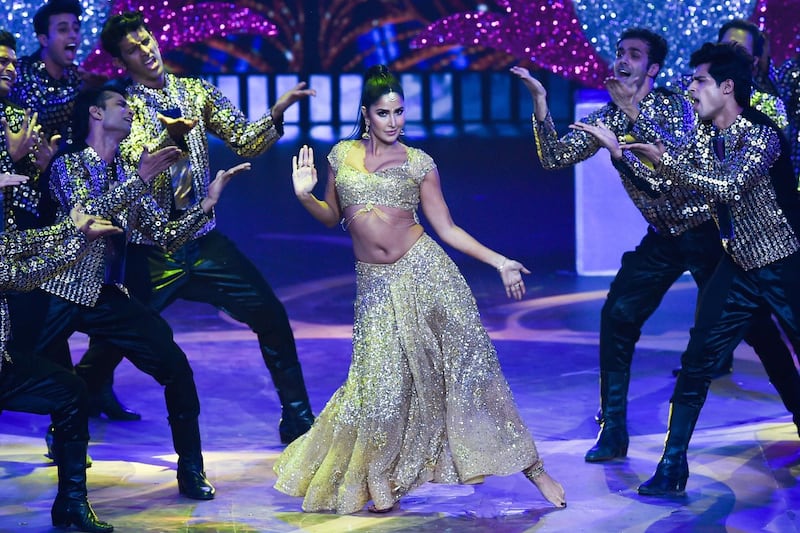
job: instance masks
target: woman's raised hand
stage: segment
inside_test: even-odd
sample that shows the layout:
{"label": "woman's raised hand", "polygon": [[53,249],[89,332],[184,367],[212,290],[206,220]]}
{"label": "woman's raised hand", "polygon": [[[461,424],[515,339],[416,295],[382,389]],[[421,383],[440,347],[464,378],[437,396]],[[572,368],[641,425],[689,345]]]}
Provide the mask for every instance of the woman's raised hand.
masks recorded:
{"label": "woman's raised hand", "polygon": [[293,157],[292,162],[292,167],[293,171],[292,176],[295,193],[298,198],[308,197],[310,195],[318,181],[316,169],[314,165],[313,149],[306,145],[303,145],[298,155]]}

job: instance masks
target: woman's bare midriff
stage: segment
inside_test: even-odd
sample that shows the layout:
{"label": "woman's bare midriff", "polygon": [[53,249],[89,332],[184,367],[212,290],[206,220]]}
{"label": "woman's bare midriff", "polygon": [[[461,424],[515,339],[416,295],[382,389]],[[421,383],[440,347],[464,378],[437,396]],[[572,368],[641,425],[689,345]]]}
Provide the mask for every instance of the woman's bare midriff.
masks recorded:
{"label": "woman's bare midriff", "polygon": [[344,210],[344,219],[349,222],[347,228],[351,235],[355,257],[361,262],[377,264],[388,264],[393,263],[403,257],[424,232],[423,228],[415,221],[413,212],[397,208],[377,205],[368,207],[369,210],[363,210],[368,206],[360,205],[353,205]]}

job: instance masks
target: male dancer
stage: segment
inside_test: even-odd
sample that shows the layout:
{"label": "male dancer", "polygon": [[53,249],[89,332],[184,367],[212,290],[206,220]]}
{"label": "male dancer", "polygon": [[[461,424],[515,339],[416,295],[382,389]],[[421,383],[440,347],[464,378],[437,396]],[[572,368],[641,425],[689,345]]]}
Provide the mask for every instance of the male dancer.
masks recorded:
{"label": "male dancer", "polygon": [[58,493],[51,511],[53,525],[60,526],[77,525],[80,530],[97,532],[112,531],[113,527],[97,518],[87,499],[86,480],[86,453],[89,436],[86,392],[84,383],[67,370],[46,360],[34,357],[32,351],[20,352],[9,344],[13,320],[6,299],[7,291],[29,291],[82,257],[88,250],[87,242],[120,232],[110,222],[86,215],[76,207],[62,223],[56,226],[21,232],[15,230],[15,218],[7,207],[15,206],[13,192],[30,180],[29,176],[16,173],[19,168],[34,168],[36,150],[32,147],[39,134],[34,117],[5,101],[16,77],[16,40],[11,33],[0,29],[0,115],[3,124],[0,130],[0,188],[4,197],[0,209],[0,409],[51,415],[53,423],[53,452],[58,460]]}
{"label": "male dancer", "polygon": [[[7,344],[12,318],[5,301],[6,291],[21,291],[30,290],[82,258],[90,248],[90,243],[96,239],[112,235],[121,231],[108,222],[86,214],[76,206],[62,223],[54,226],[24,231],[5,231],[0,234],[0,410],[6,410],[51,415],[54,427],[53,450],[58,459],[58,491],[51,509],[52,525],[58,527],[67,527],[73,524],[81,531],[98,533],[113,531],[113,526],[98,519],[87,498],[86,475],[86,454],[89,437],[88,422],[88,402],[84,382],[71,372],[45,359],[8,349]],[[27,181],[27,177],[13,174],[0,174],[0,184],[5,185]]]}
{"label": "male dancer", "polygon": [[[153,196],[163,209],[176,213],[195,204],[207,190],[210,179],[207,133],[217,135],[240,156],[257,156],[270,148],[282,134],[283,113],[292,104],[315,93],[301,83],[280,97],[267,115],[251,123],[215,87],[202,80],[177,77],[165,71],[157,42],[146,26],[140,13],[126,13],[109,18],[101,34],[102,45],[128,73],[133,83],[126,91],[135,115],[131,135],[122,145],[123,155],[135,161],[147,146],[179,145],[189,153],[188,161],[173,167],[154,181]],[[289,443],[308,430],[314,420],[286,311],[255,265],[227,238],[215,229],[216,221],[212,219],[186,244],[173,252],[165,252],[144,235],[135,231],[130,252],[131,259],[149,267],[147,288],[150,306],[160,311],[179,298],[207,302],[247,325],[256,333],[263,358],[270,373],[282,406],[279,432],[282,443]],[[90,385],[107,380],[119,358],[95,341],[77,369]]]}
{"label": "male dancer", "polygon": [[[78,0],[50,0],[37,10],[33,18],[33,24],[40,48],[31,55],[20,58],[16,78],[9,99],[21,107],[36,113],[42,139],[42,149],[49,149],[52,154],[61,139],[67,144],[72,142],[70,123],[75,98],[82,87],[98,85],[101,81],[98,76],[83,71],[75,64],[76,54],[80,41],[82,7]],[[24,189],[15,191],[17,196],[27,195],[29,199],[14,217],[18,228],[38,227],[51,223],[55,214],[55,206],[50,197],[47,183],[39,183],[37,171]],[[32,349],[23,334],[41,321],[42,305],[46,299],[38,290],[30,293],[14,295],[9,298],[11,308],[19,318],[14,324],[14,343],[20,343],[19,349]],[[140,420],[141,416],[122,405],[114,394],[111,381],[90,391],[90,416],[100,416],[102,411],[111,420]],[[65,344],[62,349],[65,353],[70,349]]]}
{"label": "male dancer", "polygon": [[[700,290],[711,276],[722,254],[717,234],[706,199],[688,189],[675,188],[668,194],[653,196],[641,191],[630,173],[620,171],[620,177],[627,193],[649,224],[647,233],[637,247],[623,255],[620,269],[613,281],[601,313],[599,349],[600,365],[601,428],[595,444],[585,455],[586,462],[601,462],[626,456],[629,442],[626,420],[630,370],[634,349],[644,323],[655,310],[672,284],[688,269]],[[666,56],[667,45],[663,37],[646,29],[633,28],[623,32],[618,42],[613,79],[608,82],[609,91],[614,101],[580,121],[585,124],[605,123],[618,137],[629,136],[633,139],[654,139],[653,128],[647,128],[648,121],[637,119],[644,115],[661,127],[663,142],[673,145],[683,140],[693,127],[694,115],[687,100],[680,94],[654,88],[654,80]],[[564,167],[589,158],[603,146],[591,133],[577,129],[559,139],[548,109],[545,88],[524,69],[515,66],[511,71],[521,78],[531,93],[534,103],[533,129],[539,158],[545,168]],[[762,359],[769,354],[780,354],[791,361],[791,357],[769,315],[765,313],[749,336],[749,341]],[[787,408],[800,414],[799,398]],[[780,392],[783,382],[774,383]]]}
{"label": "male dancer", "polygon": [[82,87],[101,84],[103,80],[80,69],[75,63],[80,40],[82,7],[78,0],[48,0],[34,15],[33,24],[40,48],[31,55],[19,58],[18,79],[10,96],[11,100],[23,107],[38,113],[38,119],[47,140],[56,135],[70,141],[69,126],[75,97]]}
{"label": "male dancer", "polygon": [[[76,330],[100,338],[118,348],[141,370],[151,375],[163,386],[175,450],[179,456],[177,476],[180,493],[192,499],[206,500],[214,498],[215,489],[205,477],[198,422],[200,406],[191,369],[185,355],[175,343],[169,326],[155,311],[129,295],[124,286],[126,238],[97,240],[83,261],[68,268],[43,284],[42,288],[52,295],[37,341],[36,353],[52,360],[60,355],[60,351],[52,352],[51,346],[61,346]],[[167,249],[178,247],[206,224],[223,188],[234,174],[250,167],[244,164],[224,172],[220,171],[202,199],[178,219],[170,221],[148,192],[153,179],[180,158],[180,150],[174,146],[142,155],[137,169],[122,160],[119,150],[120,143],[130,132],[132,113],[123,93],[115,87],[108,86],[81,93],[76,100],[73,127],[76,142],[70,150],[57,157],[52,164],[50,184],[53,195],[59,204],[60,218],[77,205],[85,206],[87,212],[109,218],[129,232],[138,230]],[[55,362],[71,369],[71,360]]]}
{"label": "male dancer", "polygon": [[[695,187],[709,200],[725,253],[716,271],[705,287],[672,397],[668,431],[664,451],[654,475],[639,487],[639,494],[660,496],[683,494],[689,472],[686,453],[700,411],[705,401],[713,370],[728,351],[740,341],[756,316],[766,308],[776,315],[795,349],[800,348],[800,284],[797,273],[800,268],[800,203],[786,139],[773,121],[749,105],[752,82],[751,57],[741,46],[727,43],[707,43],[692,55],[690,63],[695,70],[689,91],[694,107],[701,121],[683,149],[666,148],[660,144],[635,143],[621,146],[640,153],[654,164],[654,171],[638,165],[628,149],[621,154],[635,170],[640,184],[648,183],[651,194],[667,194],[676,187]],[[800,414],[794,413],[794,420],[800,436]],[[794,381],[795,391],[800,390],[800,382]]]}
{"label": "male dancer", "polygon": [[[742,46],[752,57],[752,66],[753,82],[750,100],[750,106],[764,113],[782,129],[786,128],[788,123],[786,109],[782,100],[777,96],[769,92],[767,87],[761,87],[756,83],[759,61],[766,45],[765,37],[755,24],[743,19],[732,19],[721,26],[718,32],[718,42],[725,43],[736,43]],[[721,360],[718,368],[712,377],[733,373],[733,350]],[[688,86],[692,81],[690,76],[685,82],[683,89],[688,92]],[[681,368],[676,368],[672,370],[675,377],[679,374]]]}

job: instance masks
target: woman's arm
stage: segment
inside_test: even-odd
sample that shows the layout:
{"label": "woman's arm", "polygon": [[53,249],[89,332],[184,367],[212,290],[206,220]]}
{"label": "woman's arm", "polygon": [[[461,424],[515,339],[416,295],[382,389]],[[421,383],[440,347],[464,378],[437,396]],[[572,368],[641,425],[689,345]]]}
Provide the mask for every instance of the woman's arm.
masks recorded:
{"label": "woman's arm", "polygon": [[304,144],[297,156],[293,156],[292,165],[293,172],[292,176],[295,193],[299,201],[313,217],[328,227],[334,227],[341,218],[341,214],[335,189],[335,177],[333,169],[329,167],[328,178],[325,194],[325,200],[319,200],[311,193],[318,182],[317,172],[314,162],[313,149]]}
{"label": "woman's arm", "polygon": [[460,227],[454,223],[442,193],[438,171],[434,167],[424,178],[421,185],[421,201],[424,214],[438,236],[446,243],[456,249],[478,260],[493,266],[497,269],[500,274],[506,290],[507,296],[517,299],[521,299],[525,292],[525,287],[522,281],[522,274],[530,274],[529,270],[520,263],[510,259],[482,244]]}

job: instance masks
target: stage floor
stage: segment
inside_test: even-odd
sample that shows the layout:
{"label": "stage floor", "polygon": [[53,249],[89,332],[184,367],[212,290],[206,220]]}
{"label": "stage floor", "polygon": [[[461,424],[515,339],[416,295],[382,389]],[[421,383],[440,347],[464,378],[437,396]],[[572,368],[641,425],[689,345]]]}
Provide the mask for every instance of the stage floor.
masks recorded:
{"label": "stage floor", "polygon": [[[200,503],[178,496],[175,465],[161,387],[125,361],[116,374],[119,397],[145,417],[141,422],[91,421],[93,467],[88,472],[90,498],[98,514],[124,532],[466,532],[519,533],[527,531],[603,532],[752,531],[800,531],[800,444],[794,426],[749,346],[736,351],[734,374],[714,381],[689,451],[690,475],[685,499],[668,500],[640,497],[635,488],[653,473],[662,448],[675,367],[688,338],[697,290],[688,277],[675,284],[645,328],[634,359],[629,415],[629,458],[606,464],[588,464],[582,459],[598,431],[593,417],[598,405],[598,327],[600,310],[610,279],[570,275],[574,257],[574,210],[571,169],[545,173],[537,164],[532,139],[484,137],[410,141],[435,156],[453,218],[479,239],[510,257],[521,258],[532,271],[527,298],[520,303],[507,301],[495,270],[460,254],[452,254],[471,286],[515,397],[551,474],[564,484],[569,504],[565,510],[554,510],[522,475],[489,479],[481,486],[425,486],[402,499],[400,511],[379,517],[365,512],[350,516],[301,513],[301,501],[274,491],[272,465],[281,450],[277,428],[279,412],[276,395],[251,332],[209,306],[180,301],[164,312],[193,365],[202,405],[201,424],[207,473],[218,489],[217,499]],[[217,209],[220,226],[262,270],[286,306],[293,325],[313,407],[317,413],[347,376],[355,279],[349,237],[339,229],[327,230],[311,219],[293,197],[288,168],[299,142],[282,143],[253,161],[254,169],[230,186]],[[56,471],[43,456],[47,417],[4,412],[0,417],[0,531],[50,531],[49,509],[56,492]],[[216,141],[211,151],[215,169],[239,162]],[[80,357],[87,339],[79,334],[72,339],[74,359]],[[321,168],[326,147],[314,142]]]}
{"label": "stage floor", "polygon": [[[644,331],[634,362],[629,419],[631,442],[628,459],[589,465],[582,460],[598,429],[592,418],[597,406],[597,322],[609,278],[584,278],[555,274],[530,276],[528,298],[516,304],[505,300],[495,272],[466,259],[463,264],[520,409],[535,438],[550,473],[565,485],[569,504],[565,510],[554,510],[521,475],[490,479],[478,486],[426,485],[401,500],[401,510],[381,517],[364,512],[349,516],[301,513],[301,501],[274,491],[272,465],[281,448],[277,432],[278,405],[252,333],[206,306],[179,301],[164,313],[193,364],[202,404],[201,426],[208,475],[219,491],[215,501],[197,502],[178,496],[175,466],[160,386],[126,362],[118,369],[116,390],[128,405],[143,414],[143,421],[122,423],[92,418],[90,452],[95,463],[88,473],[91,500],[98,514],[124,532],[363,532],[684,531],[798,531],[800,527],[800,446],[795,429],[749,346],[737,349],[733,375],[715,380],[690,449],[690,475],[685,498],[665,500],[638,496],[636,486],[651,475],[661,452],[674,366],[686,341],[695,295],[694,285],[687,277],[674,286]],[[275,287],[291,315],[313,405],[317,413],[345,377],[349,360],[351,308],[354,277],[344,257],[328,267],[333,273]],[[42,455],[47,417],[4,412],[0,420],[0,531],[49,531],[49,509],[56,490],[56,471]],[[266,242],[279,243],[290,257],[303,257],[302,240],[276,234],[259,236]],[[347,256],[340,240],[319,241],[320,253]],[[85,347],[87,338],[77,334],[72,342],[76,357]]]}

